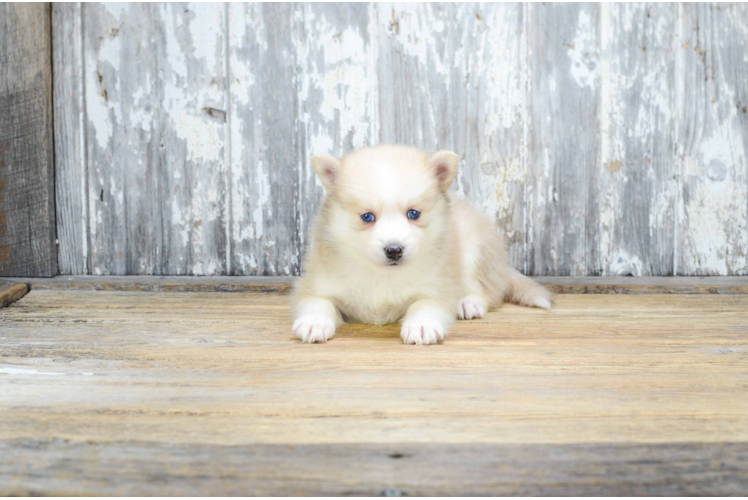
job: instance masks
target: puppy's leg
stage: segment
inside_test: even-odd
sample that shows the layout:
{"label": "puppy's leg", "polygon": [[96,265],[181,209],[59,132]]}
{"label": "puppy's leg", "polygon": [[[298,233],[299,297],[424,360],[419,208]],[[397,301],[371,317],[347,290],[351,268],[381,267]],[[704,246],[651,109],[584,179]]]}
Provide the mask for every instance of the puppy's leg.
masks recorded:
{"label": "puppy's leg", "polygon": [[298,301],[296,318],[293,324],[293,331],[296,336],[304,342],[325,342],[335,336],[336,327],[344,323],[340,313],[333,303],[329,299],[318,297],[307,297],[302,298]]}
{"label": "puppy's leg", "polygon": [[425,345],[434,344],[442,340],[446,337],[449,326],[453,323],[455,318],[454,311],[447,310],[439,301],[426,299],[413,303],[408,309],[404,318],[401,330],[401,336],[405,344]]}
{"label": "puppy's leg", "polygon": [[469,248],[464,251],[462,256],[463,296],[459,302],[457,315],[460,320],[478,319],[484,317],[488,310],[490,301],[484,292],[484,288],[478,278],[480,261],[481,257],[476,247]]}
{"label": "puppy's leg", "polygon": [[488,305],[484,297],[480,295],[467,295],[460,300],[458,314],[458,318],[462,320],[479,319],[484,317],[488,309]]}

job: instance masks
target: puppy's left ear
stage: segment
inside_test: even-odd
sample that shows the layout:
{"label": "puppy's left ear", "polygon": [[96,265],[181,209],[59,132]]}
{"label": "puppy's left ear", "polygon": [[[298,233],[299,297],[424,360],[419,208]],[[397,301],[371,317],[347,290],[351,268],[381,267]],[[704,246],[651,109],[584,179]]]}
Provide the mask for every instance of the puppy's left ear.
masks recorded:
{"label": "puppy's left ear", "polygon": [[450,186],[456,174],[460,158],[457,154],[447,150],[442,150],[433,154],[431,158],[431,163],[432,169],[438,181],[441,192],[446,192]]}
{"label": "puppy's left ear", "polygon": [[341,160],[335,157],[327,155],[318,155],[311,158],[315,173],[319,176],[325,187],[328,192],[333,191],[339,178],[341,171]]}

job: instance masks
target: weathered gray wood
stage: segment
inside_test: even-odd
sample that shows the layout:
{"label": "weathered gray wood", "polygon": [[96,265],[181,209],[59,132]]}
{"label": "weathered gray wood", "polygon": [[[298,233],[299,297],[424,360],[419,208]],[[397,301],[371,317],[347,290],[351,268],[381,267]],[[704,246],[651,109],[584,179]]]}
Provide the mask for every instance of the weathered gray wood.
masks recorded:
{"label": "weathered gray wood", "polygon": [[681,274],[748,274],[748,5],[740,3],[726,4],[681,4],[680,9],[680,23],[678,107],[678,157],[681,185],[679,205],[678,242],[680,250],[676,262],[676,273]]}
{"label": "weathered gray wood", "polygon": [[[92,276],[88,275],[78,276],[69,276],[61,275],[53,278],[22,278],[8,280],[11,282],[22,283],[35,290],[85,290],[108,291],[170,292],[244,292],[289,294],[297,277],[285,276]],[[748,282],[745,287],[748,294]]]}
{"label": "weathered gray wood", "polygon": [[374,5],[363,3],[306,3],[297,5],[295,36],[295,50],[297,55],[298,129],[298,214],[296,222],[299,246],[303,249],[311,242],[310,229],[318,206],[321,202],[324,190],[312,169],[310,158],[318,153],[339,156],[358,148],[379,143],[379,120],[376,57],[376,47],[372,45],[370,36],[376,21]]}
{"label": "weathered gray wood", "polygon": [[450,29],[448,24],[444,35],[456,37],[453,68],[459,63],[460,67],[452,70],[450,109],[453,117],[442,117],[450,122],[457,140],[453,148],[465,157],[456,183],[456,189],[496,223],[507,235],[510,264],[524,272],[525,248],[525,197],[527,166],[527,144],[525,134],[525,126],[527,119],[527,32],[525,28],[525,10],[520,3],[494,3],[490,4],[459,4],[458,24]]}
{"label": "weathered gray wood", "polygon": [[599,4],[530,4],[528,8],[528,54],[530,69],[528,180],[528,224],[526,248],[526,265],[528,274],[543,275],[587,275],[596,271],[590,252],[595,243],[595,225],[588,220],[590,203],[596,194],[590,190],[589,175],[599,165],[599,107],[600,103]]}
{"label": "weathered gray wood", "polygon": [[231,232],[232,242],[231,273],[257,275],[298,274],[300,265],[300,248],[297,228],[299,180],[297,144],[298,139],[296,70],[297,56],[294,45],[295,29],[299,12],[293,4],[230,4],[228,17],[231,102],[229,111],[231,135]]}
{"label": "weathered gray wood", "polygon": [[0,441],[0,453],[14,460],[0,460],[0,493],[7,495],[77,495],[172,496],[215,495],[268,496],[610,496],[742,496],[748,487],[748,443],[618,444],[563,445],[543,444],[516,445],[468,444],[362,444],[226,446],[190,444],[76,442],[59,439],[18,439]]}
{"label": "weathered gray wood", "polygon": [[0,276],[51,276],[57,274],[57,250],[55,242],[55,221],[52,118],[52,78],[50,8],[49,4],[1,3],[0,8]]}
{"label": "weathered gray wood", "polygon": [[674,258],[675,211],[678,188],[676,167],[673,156],[675,145],[675,46],[677,42],[677,4],[648,4],[618,3],[601,5],[600,109],[600,163],[589,170],[589,222],[587,249],[589,255],[588,274],[620,275],[672,275]]}
{"label": "weathered gray wood", "polygon": [[59,273],[64,274],[89,274],[89,220],[88,216],[89,196],[86,164],[85,107],[81,16],[81,3],[53,3],[52,7],[53,85],[54,101],[55,175],[57,234],[59,242]]}
{"label": "weathered gray wood", "polygon": [[137,4],[118,5],[90,4],[83,9],[89,186],[92,249],[91,270],[92,274],[220,274],[226,271],[226,146],[225,12],[223,5]]}
{"label": "weathered gray wood", "polygon": [[451,113],[448,100],[454,39],[450,36],[444,36],[444,31],[453,25],[453,5],[442,3],[400,3],[396,4],[378,3],[375,7],[377,19],[372,34],[377,43],[380,131],[379,137],[382,142],[407,144],[430,150],[453,147],[455,133],[461,134],[465,131],[450,126]]}
{"label": "weathered gray wood", "polygon": [[451,149],[464,158],[453,189],[470,200],[507,232],[510,244],[510,259],[518,269],[523,269],[524,251],[524,194],[526,165],[524,131],[526,107],[525,32],[522,4],[441,4],[376,4],[379,69],[379,103],[382,141],[409,144],[429,150]]}
{"label": "weathered gray wood", "polygon": [[[87,275],[77,276],[60,275],[52,278],[10,278],[8,282],[23,283],[35,290],[181,291],[186,292],[261,292],[290,293],[293,283],[299,278],[288,276],[91,276]],[[685,277],[679,276],[647,277],[595,276],[593,277],[538,277],[537,280],[556,294],[748,294],[748,277],[743,276],[719,277]]]}
{"label": "weathered gray wood", "polygon": [[157,90],[156,44],[154,30],[153,8],[145,4],[116,5],[110,4],[84,4],[82,10],[85,103],[86,113],[87,162],[90,233],[90,274],[151,274],[159,272],[163,248],[162,203],[170,201],[159,196],[160,124],[156,124],[159,108]]}
{"label": "weathered gray wood", "polygon": [[[748,15],[743,5],[575,4],[300,4],[82,6],[85,128],[76,131],[75,42],[55,44],[60,92],[71,96],[57,102],[60,255],[64,272],[103,274],[166,274],[297,275],[312,221],[323,192],[308,160],[316,153],[340,154],[367,144],[396,141],[428,149],[449,148],[464,157],[453,190],[469,199],[509,234],[511,263],[533,275],[591,275],[748,274],[748,137],[745,35]],[[75,37],[75,6],[60,6],[59,36]],[[74,141],[84,141],[85,152],[77,152]]]}

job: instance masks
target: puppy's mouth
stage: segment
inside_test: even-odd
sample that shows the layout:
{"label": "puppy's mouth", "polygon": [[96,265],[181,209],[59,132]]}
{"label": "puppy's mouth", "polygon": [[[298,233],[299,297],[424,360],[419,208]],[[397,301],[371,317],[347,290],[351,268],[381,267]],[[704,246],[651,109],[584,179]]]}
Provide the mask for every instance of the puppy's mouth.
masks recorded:
{"label": "puppy's mouth", "polygon": [[403,259],[396,261],[388,261],[385,265],[384,263],[385,267],[401,267],[406,265],[409,261],[407,260],[401,260]]}

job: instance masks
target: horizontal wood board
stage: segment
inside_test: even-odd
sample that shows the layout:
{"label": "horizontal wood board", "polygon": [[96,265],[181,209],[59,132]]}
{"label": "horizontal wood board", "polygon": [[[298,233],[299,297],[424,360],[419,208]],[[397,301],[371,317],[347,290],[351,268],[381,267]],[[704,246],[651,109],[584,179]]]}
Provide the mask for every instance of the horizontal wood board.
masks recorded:
{"label": "horizontal wood board", "polygon": [[276,294],[240,294],[33,290],[23,299],[0,311],[0,491],[4,494],[168,495],[173,494],[430,494],[708,494],[741,495],[748,484],[748,399],[744,398],[748,369],[748,295],[558,295],[555,309],[548,311],[506,305],[481,320],[457,323],[445,343],[427,347],[403,346],[396,326],[344,325],[331,342],[315,345],[301,344],[291,335],[287,297]]}

